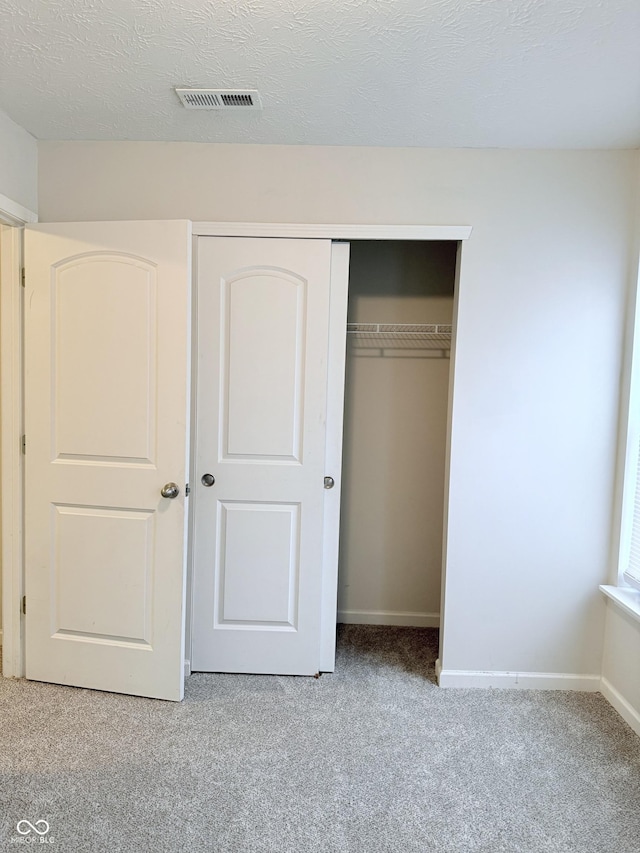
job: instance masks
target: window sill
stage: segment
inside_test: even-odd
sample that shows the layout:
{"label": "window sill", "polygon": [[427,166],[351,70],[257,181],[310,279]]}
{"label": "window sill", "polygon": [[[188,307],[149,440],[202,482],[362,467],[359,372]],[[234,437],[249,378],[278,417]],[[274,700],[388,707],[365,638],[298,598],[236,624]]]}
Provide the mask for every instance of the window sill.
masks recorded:
{"label": "window sill", "polygon": [[600,591],[633,619],[640,622],[640,592],[629,587],[620,587],[609,585],[600,585]]}

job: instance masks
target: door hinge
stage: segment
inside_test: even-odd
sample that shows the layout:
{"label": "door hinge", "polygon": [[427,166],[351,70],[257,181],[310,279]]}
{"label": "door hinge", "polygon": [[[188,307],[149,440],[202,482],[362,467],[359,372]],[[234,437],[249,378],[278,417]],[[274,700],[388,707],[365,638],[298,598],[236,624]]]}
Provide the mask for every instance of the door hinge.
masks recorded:
{"label": "door hinge", "polygon": [[26,276],[25,269],[26,268],[22,267],[21,272],[21,286],[25,288],[26,280]]}
{"label": "door hinge", "polygon": [[26,454],[26,435],[23,435],[21,439],[21,450],[23,454]]}
{"label": "door hinge", "polygon": [[25,615],[26,615],[26,596],[25,594],[22,598],[22,614]]}

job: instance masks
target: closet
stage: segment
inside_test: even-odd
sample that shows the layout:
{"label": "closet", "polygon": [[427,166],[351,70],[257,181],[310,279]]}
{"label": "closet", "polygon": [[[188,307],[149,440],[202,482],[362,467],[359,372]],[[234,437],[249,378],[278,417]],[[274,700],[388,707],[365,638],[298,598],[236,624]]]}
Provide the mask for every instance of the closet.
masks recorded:
{"label": "closet", "polygon": [[441,585],[445,459],[451,334],[457,244],[453,242],[355,241],[351,245],[348,313],[338,599],[338,622],[434,627],[439,624]]}
{"label": "closet", "polygon": [[[192,669],[203,671],[303,674],[334,670],[335,621],[432,627],[439,623],[449,367],[457,244],[452,241],[351,241],[350,246],[326,240],[205,237],[198,240],[196,427],[194,489]],[[344,431],[332,406],[345,414]]]}
{"label": "closet", "polygon": [[336,617],[353,622],[429,625],[438,622],[449,362],[457,241],[469,237],[469,226],[264,226],[175,222],[56,223],[33,226],[26,230],[27,297],[25,301],[25,497],[26,676],[31,679],[174,700],[183,696],[184,674],[190,670],[311,675],[334,669]]}

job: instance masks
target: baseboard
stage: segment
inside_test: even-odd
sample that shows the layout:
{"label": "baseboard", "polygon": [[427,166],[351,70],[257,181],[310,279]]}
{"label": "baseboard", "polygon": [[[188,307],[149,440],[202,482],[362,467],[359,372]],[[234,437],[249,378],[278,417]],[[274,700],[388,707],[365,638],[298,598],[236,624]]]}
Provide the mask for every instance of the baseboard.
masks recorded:
{"label": "baseboard", "polygon": [[191,674],[191,669],[190,660],[185,659],[184,662],[184,676],[188,678]]}
{"label": "baseboard", "polygon": [[337,616],[338,623],[353,624],[380,625],[432,628],[439,627],[440,619],[439,613],[410,612],[398,611],[375,611],[353,610],[339,610]]}
{"label": "baseboard", "polygon": [[600,691],[605,699],[609,702],[636,734],[640,736],[640,714],[605,677],[602,677]]}
{"label": "baseboard", "polygon": [[475,688],[563,690],[595,692],[601,690],[601,679],[599,675],[589,675],[566,673],[525,672],[491,671],[467,671],[442,669],[437,680],[441,688]]}

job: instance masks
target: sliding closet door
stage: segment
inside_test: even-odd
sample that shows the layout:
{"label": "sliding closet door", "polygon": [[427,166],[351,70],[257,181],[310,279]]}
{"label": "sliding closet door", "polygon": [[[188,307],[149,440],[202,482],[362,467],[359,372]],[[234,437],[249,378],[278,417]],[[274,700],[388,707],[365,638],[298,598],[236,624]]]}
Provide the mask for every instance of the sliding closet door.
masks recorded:
{"label": "sliding closet door", "polygon": [[205,237],[198,240],[198,346],[192,670],[314,675],[320,668],[325,458],[331,241]]}

